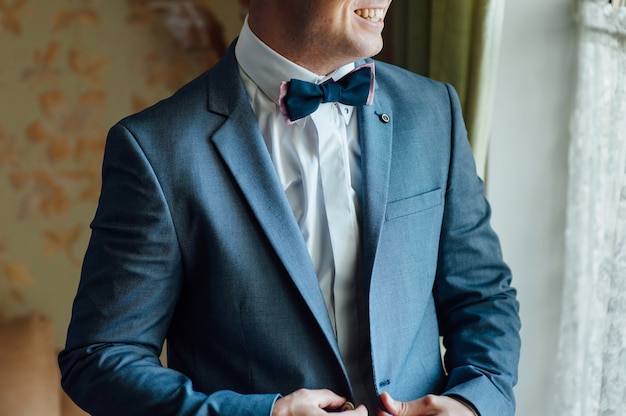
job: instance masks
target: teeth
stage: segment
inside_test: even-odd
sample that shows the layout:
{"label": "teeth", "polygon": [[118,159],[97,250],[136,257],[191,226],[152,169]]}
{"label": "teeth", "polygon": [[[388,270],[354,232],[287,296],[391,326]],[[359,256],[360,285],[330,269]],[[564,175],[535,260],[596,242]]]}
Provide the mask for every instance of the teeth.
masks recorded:
{"label": "teeth", "polygon": [[369,20],[375,22],[381,21],[384,17],[384,10],[382,9],[358,9],[355,13],[359,16],[367,20]]}

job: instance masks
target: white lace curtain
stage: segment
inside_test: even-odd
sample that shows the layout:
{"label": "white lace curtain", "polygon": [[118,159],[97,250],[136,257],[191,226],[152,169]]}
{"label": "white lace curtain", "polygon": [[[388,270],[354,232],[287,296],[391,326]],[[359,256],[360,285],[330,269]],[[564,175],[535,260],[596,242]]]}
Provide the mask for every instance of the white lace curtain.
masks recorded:
{"label": "white lace curtain", "polygon": [[605,0],[583,1],[579,5],[579,53],[576,101],[572,117],[566,243],[566,257],[562,315],[557,356],[554,405],[549,414],[555,416],[626,416],[626,7],[615,8]]}

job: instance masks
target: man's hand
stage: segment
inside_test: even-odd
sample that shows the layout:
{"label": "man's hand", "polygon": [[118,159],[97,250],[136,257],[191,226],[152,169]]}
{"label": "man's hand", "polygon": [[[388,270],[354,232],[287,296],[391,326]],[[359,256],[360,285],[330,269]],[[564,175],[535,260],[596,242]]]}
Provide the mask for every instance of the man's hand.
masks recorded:
{"label": "man's hand", "polygon": [[[400,402],[395,400],[387,393],[381,394],[381,400],[385,407],[390,411],[392,416],[474,416],[474,412],[463,403],[450,397],[442,396],[429,395],[417,400],[408,402]],[[389,416],[390,414],[380,410],[377,416]]]}
{"label": "man's hand", "polygon": [[[306,416],[325,415],[329,412],[338,412],[346,402],[345,398],[338,395],[329,390],[313,390],[301,389],[292,393],[277,400],[273,408],[272,416]],[[341,412],[345,416],[367,416],[367,409],[362,404],[355,409]]]}

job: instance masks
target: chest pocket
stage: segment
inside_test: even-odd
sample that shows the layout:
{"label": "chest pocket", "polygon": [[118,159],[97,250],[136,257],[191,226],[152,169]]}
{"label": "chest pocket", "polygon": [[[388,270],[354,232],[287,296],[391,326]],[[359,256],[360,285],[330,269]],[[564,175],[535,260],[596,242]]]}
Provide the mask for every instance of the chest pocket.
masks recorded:
{"label": "chest pocket", "polygon": [[441,204],[442,202],[441,198],[442,194],[441,188],[439,188],[434,190],[404,199],[388,203],[385,217],[387,221],[397,218],[406,216],[432,208]]}

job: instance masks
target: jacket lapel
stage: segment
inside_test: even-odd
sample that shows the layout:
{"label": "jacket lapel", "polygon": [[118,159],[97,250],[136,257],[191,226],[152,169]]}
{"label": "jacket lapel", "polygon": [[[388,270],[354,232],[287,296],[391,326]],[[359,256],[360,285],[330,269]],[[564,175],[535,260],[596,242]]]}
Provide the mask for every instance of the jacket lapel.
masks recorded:
{"label": "jacket lapel", "polygon": [[221,62],[210,73],[208,111],[226,117],[223,125],[212,135],[211,139],[228,167],[270,242],[326,336],[340,363],[340,354],[316,274],[301,233],[280,183],[239,75],[233,44]]}
{"label": "jacket lapel", "polygon": [[362,107],[359,113],[359,124],[361,149],[362,185],[363,190],[362,203],[362,217],[365,276],[370,278],[372,272],[385,215],[388,195],[392,149],[393,117],[390,102],[382,89],[377,88],[373,105]]}

